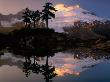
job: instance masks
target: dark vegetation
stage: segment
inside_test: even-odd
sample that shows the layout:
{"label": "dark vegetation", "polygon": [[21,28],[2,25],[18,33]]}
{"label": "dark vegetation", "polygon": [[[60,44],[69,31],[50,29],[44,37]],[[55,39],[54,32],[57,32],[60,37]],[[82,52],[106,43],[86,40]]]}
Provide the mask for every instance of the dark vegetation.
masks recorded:
{"label": "dark vegetation", "polygon": [[[27,8],[25,10],[23,13],[23,22],[25,23],[25,27],[20,29],[17,29],[13,31],[6,33],[1,33],[0,36],[0,42],[1,46],[0,47],[1,49],[5,48],[11,51],[11,50],[15,53],[16,53],[20,54],[19,53],[23,55],[28,55],[35,54],[39,52],[43,53],[47,52],[54,51],[54,52],[60,49],[60,47],[64,46],[65,41],[66,39],[66,35],[62,33],[55,32],[53,29],[49,29],[48,26],[48,20],[52,18],[55,18],[55,16],[54,12],[58,11],[53,7],[52,3],[48,3],[50,2],[47,3],[43,6],[44,8],[41,13],[39,10],[35,11],[33,11]],[[46,24],[43,27],[39,27],[39,24],[41,23]],[[25,51],[27,52],[22,54],[23,51]],[[41,54],[37,54],[38,56]],[[36,53],[35,51],[36,49]]]}
{"label": "dark vegetation", "polygon": [[86,47],[98,49],[105,50],[109,51],[110,47],[110,21],[106,20],[108,21],[98,21],[96,20],[92,22],[86,22],[78,21],[74,23],[74,26],[67,27],[63,27],[64,31],[67,33],[67,37],[70,39],[74,40],[76,43],[77,44],[78,42],[78,46],[84,46]]}
{"label": "dark vegetation", "polygon": [[[25,24],[25,28],[23,28],[19,30],[15,30],[11,32],[7,33],[1,33],[0,36],[0,48],[1,52],[0,55],[3,55],[2,50],[5,49],[9,52],[10,52],[16,55],[21,55],[25,57],[25,62],[23,64],[23,73],[24,71],[27,78],[30,74],[32,72],[36,74],[42,74],[44,76],[45,82],[50,82],[52,78],[56,76],[57,74],[53,71],[55,71],[55,67],[48,64],[48,59],[49,57],[54,55],[54,53],[55,53],[62,50],[62,48],[57,48],[63,44],[61,43],[64,38],[65,35],[60,33],[55,32],[53,29],[49,29],[48,26],[48,20],[52,18],[55,18],[55,15],[53,11],[56,11],[54,7],[53,8],[52,3],[46,3],[44,7],[44,11],[43,9],[42,12],[36,11],[32,11],[27,8],[23,14],[23,20]],[[46,63],[43,65],[38,64],[36,60],[37,57],[43,57],[46,56]],[[39,28],[37,24],[38,24],[42,21],[40,20],[45,21],[46,27],[42,28]],[[31,61],[31,58],[33,58],[34,62]]]}
{"label": "dark vegetation", "polygon": [[[50,51],[52,50],[56,50],[62,48],[60,49],[79,47],[87,47],[92,48],[105,50],[109,51],[110,47],[109,44],[110,46],[109,38],[110,40],[110,21],[102,21],[104,22],[99,21],[87,22],[78,21],[74,23],[74,26],[66,27],[62,28],[64,29],[64,32],[62,33],[55,32],[53,29],[49,29],[48,22],[49,19],[55,18],[55,14],[54,12],[58,11],[53,7],[52,3],[47,2],[43,7],[45,7],[44,8],[41,13],[39,10],[34,11],[29,9],[30,8],[26,8],[24,12],[23,13],[23,21],[25,25],[25,27],[23,28],[17,29],[13,31],[6,33],[0,33],[0,48],[6,48],[11,49],[15,51],[17,50],[21,50],[25,49],[29,51],[30,50],[37,50],[37,51],[49,49]],[[44,26],[41,26],[41,22],[42,24]]]}

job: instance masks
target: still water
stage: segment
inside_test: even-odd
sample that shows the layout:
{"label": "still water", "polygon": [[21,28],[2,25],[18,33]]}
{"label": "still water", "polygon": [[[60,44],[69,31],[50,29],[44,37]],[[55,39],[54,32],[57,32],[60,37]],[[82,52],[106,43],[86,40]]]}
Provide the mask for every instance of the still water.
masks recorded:
{"label": "still water", "polygon": [[[99,53],[102,53],[97,55],[97,53],[85,53],[82,51],[77,51],[79,50],[73,51],[75,50],[68,50],[70,51],[66,51],[58,52],[54,53],[54,56],[44,57],[35,57],[27,58],[20,55],[14,55],[14,54],[9,52],[5,52],[4,54],[0,56],[0,82],[110,82],[110,65],[109,54],[108,52],[107,55],[109,56],[103,56],[104,55],[101,54],[107,54],[102,52]],[[38,64],[37,65],[37,67],[42,67],[47,65],[51,67],[51,68],[55,70],[50,72],[53,72],[50,74],[56,74],[48,80],[46,80],[46,76],[45,73],[41,73],[44,71],[38,72],[41,71],[37,68],[33,66],[29,67],[31,62],[32,63]],[[47,73],[49,74],[49,71],[47,70],[48,71]],[[44,70],[41,68],[40,68],[40,69]],[[100,55],[102,55],[102,56],[99,56]],[[35,70],[38,69],[37,71]],[[26,66],[27,64],[27,68]]]}

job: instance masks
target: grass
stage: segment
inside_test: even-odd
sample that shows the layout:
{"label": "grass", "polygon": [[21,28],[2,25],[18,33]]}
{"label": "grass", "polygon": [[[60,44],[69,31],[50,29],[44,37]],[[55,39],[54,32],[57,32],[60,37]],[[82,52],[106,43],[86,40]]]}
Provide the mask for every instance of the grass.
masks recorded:
{"label": "grass", "polygon": [[8,33],[14,30],[18,30],[24,27],[0,27],[0,33]]}

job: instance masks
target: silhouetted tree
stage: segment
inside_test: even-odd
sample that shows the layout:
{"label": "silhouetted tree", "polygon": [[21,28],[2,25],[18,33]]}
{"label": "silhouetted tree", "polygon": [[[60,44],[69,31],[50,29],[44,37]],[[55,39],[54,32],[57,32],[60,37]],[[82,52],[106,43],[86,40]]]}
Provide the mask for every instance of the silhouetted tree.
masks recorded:
{"label": "silhouetted tree", "polygon": [[42,6],[45,8],[42,10],[42,20],[44,20],[46,24],[47,29],[48,27],[48,20],[52,18],[55,18],[55,16],[54,12],[58,11],[54,8],[52,3],[48,2],[44,4],[46,5]]}
{"label": "silhouetted tree", "polygon": [[27,7],[23,13],[23,17],[22,15],[23,19],[23,22],[25,22],[25,27],[30,27],[31,23],[30,17],[31,13],[31,9],[30,11]]}
{"label": "silhouetted tree", "polygon": [[40,14],[39,10],[35,11],[32,11],[31,14],[31,19],[33,22],[34,29],[36,26],[36,21],[37,23],[40,19],[40,16],[41,12]]}

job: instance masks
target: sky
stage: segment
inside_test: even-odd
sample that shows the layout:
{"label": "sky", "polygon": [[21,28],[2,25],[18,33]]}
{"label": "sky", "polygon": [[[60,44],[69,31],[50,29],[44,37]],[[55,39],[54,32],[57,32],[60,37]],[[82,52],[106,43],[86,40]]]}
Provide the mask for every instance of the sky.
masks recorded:
{"label": "sky", "polygon": [[41,10],[43,5],[46,1],[50,1],[50,2],[54,3],[54,5],[58,4],[62,4],[61,3],[69,6],[72,5],[70,6],[76,5],[80,5],[80,7],[89,11],[94,12],[100,17],[101,17],[105,18],[110,19],[110,8],[109,10],[110,6],[110,0],[0,0],[0,13],[1,13],[5,14],[16,13],[21,10],[27,7],[29,7],[31,9],[37,9],[35,10],[39,9]]}

